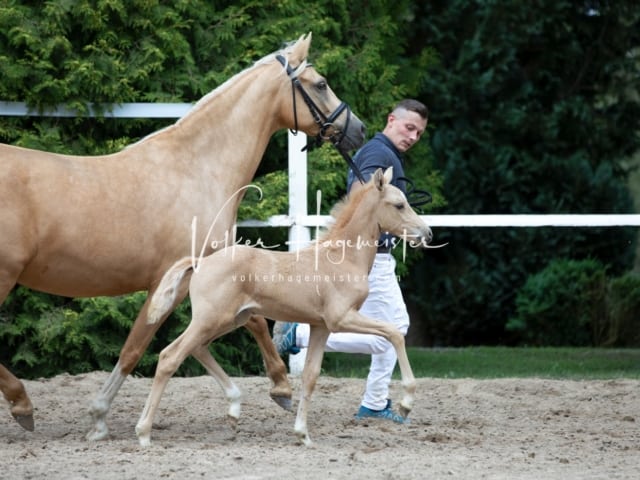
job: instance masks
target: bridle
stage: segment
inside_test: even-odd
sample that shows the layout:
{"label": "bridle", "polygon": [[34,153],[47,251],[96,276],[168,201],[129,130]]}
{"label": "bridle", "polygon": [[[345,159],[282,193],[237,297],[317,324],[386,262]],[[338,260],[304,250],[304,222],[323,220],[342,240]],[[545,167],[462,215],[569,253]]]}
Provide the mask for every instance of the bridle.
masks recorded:
{"label": "bridle", "polygon": [[[282,55],[277,55],[276,58],[286,70],[287,74],[291,80],[292,90],[294,121],[294,127],[291,131],[295,136],[298,132],[297,108],[296,97],[296,88],[307,105],[315,123],[321,128],[315,141],[319,145],[324,141],[328,141],[332,143],[345,160],[361,183],[365,183],[364,177],[347,152],[340,146],[345,137],[345,133],[348,129],[351,115],[350,107],[345,102],[341,102],[339,106],[328,116],[323,113],[314,102],[305,90],[296,73],[297,68],[293,68]],[[344,112],[346,112],[346,122],[343,131],[334,127],[334,121]],[[328,136],[329,129],[334,131]],[[306,66],[312,66],[309,62]]]}

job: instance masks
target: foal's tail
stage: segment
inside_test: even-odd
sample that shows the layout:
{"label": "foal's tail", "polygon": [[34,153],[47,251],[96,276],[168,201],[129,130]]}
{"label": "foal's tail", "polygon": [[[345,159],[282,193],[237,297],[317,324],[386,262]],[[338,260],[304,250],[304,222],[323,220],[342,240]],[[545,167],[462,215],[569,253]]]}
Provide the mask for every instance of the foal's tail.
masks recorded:
{"label": "foal's tail", "polygon": [[183,258],[172,265],[162,278],[151,299],[148,309],[148,313],[147,324],[154,324],[160,321],[164,315],[171,311],[175,306],[176,297],[184,282],[188,282],[191,277],[191,273],[193,269],[193,257],[189,256]]}

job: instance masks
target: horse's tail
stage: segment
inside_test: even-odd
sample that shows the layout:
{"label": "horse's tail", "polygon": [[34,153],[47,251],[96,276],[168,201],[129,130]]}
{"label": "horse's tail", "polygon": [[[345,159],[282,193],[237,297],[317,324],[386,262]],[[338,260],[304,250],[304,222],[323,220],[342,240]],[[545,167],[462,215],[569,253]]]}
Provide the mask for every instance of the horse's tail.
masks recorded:
{"label": "horse's tail", "polygon": [[193,267],[192,256],[182,258],[172,265],[162,278],[152,297],[148,307],[147,324],[154,324],[160,321],[164,315],[172,310],[178,293],[181,289],[182,284],[190,280]]}

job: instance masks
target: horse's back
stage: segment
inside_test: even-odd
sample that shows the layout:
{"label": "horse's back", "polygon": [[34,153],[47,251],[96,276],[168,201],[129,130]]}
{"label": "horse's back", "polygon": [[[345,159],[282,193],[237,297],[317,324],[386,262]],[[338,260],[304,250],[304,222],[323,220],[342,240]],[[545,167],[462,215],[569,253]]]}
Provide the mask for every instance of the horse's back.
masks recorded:
{"label": "horse's back", "polygon": [[[42,291],[69,296],[88,296],[119,293],[146,288],[144,284],[133,278],[134,285],[121,286],[127,263],[113,260],[123,256],[129,257],[129,265],[135,254],[119,230],[130,230],[129,240],[136,243],[134,232],[126,227],[140,221],[133,205],[123,199],[128,196],[116,174],[110,173],[117,163],[115,156],[80,157],[53,153],[0,144],[0,241],[3,246],[0,256],[0,271],[18,283]],[[122,264],[123,269],[115,273],[108,268],[109,263]],[[108,288],[103,287],[110,276],[117,277]],[[119,211],[118,216],[113,213],[116,204]]]}

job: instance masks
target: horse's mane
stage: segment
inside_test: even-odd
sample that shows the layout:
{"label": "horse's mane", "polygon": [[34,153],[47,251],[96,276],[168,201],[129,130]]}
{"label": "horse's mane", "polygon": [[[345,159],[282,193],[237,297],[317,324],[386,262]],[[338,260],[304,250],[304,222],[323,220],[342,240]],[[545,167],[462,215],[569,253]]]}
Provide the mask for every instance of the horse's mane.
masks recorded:
{"label": "horse's mane", "polygon": [[323,234],[318,237],[318,241],[324,241],[332,237],[337,232],[338,232],[351,221],[357,207],[361,202],[364,195],[374,186],[370,185],[367,185],[363,188],[361,188],[345,196],[334,205],[330,212],[331,217],[335,220]]}
{"label": "horse's mane", "polygon": [[[251,66],[233,76],[216,88],[201,98],[194,106],[190,113],[194,112],[208,102],[214,97],[221,95],[233,84],[234,84],[237,78],[246,74],[258,68],[263,65],[273,63],[278,55],[282,55],[285,59],[287,63],[281,72],[282,75],[286,74],[286,66],[288,63],[287,55],[291,50],[291,46],[287,46],[287,47],[272,53],[258,60]],[[295,75],[298,75],[306,66],[307,63],[305,59],[295,70]],[[176,123],[180,123],[181,119]]]}
{"label": "horse's mane", "polygon": [[[282,48],[254,62],[253,65],[237,73],[213,90],[198,100],[186,115],[173,124],[150,134],[141,139],[135,143],[140,143],[163,132],[180,124],[185,118],[201,109],[215,97],[220,96],[234,84],[238,78],[264,65],[273,63],[278,55],[282,55],[285,59],[285,65],[281,72],[282,75],[286,75],[286,68],[288,64],[288,59],[287,55],[291,52],[294,42],[286,45]],[[293,72],[293,76],[298,76],[307,66],[306,58]]]}

